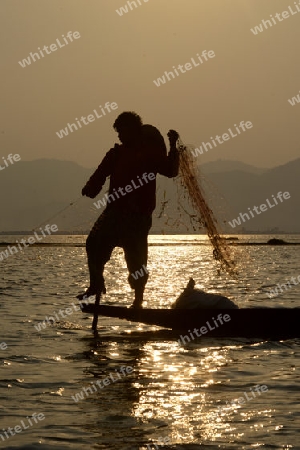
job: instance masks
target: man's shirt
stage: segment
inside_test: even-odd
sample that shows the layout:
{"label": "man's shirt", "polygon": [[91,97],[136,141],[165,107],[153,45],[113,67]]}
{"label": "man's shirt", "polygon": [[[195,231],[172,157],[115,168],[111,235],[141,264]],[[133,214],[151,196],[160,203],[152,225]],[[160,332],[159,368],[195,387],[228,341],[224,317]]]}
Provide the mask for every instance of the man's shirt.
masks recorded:
{"label": "man's shirt", "polygon": [[[177,150],[171,150],[168,155],[165,143],[163,138],[159,131],[154,127],[150,125],[143,125],[142,132],[142,138],[140,146],[134,147],[116,144],[114,148],[110,149],[86,185],[92,198],[96,197],[101,190],[105,182],[107,177],[110,177],[110,185],[107,200],[109,205],[123,211],[131,211],[139,213],[151,215],[156,205],[156,177],[157,173],[166,176],[170,178],[178,175],[179,165],[179,156]],[[125,186],[132,186],[131,192],[125,192]],[[148,179],[148,174],[153,174]]]}

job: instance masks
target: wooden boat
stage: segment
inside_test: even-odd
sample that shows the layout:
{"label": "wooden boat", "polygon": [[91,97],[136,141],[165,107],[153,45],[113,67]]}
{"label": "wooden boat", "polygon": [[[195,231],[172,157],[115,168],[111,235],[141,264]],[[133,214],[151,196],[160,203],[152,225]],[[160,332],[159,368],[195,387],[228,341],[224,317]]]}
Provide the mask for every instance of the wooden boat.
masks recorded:
{"label": "wooden boat", "polygon": [[115,306],[88,304],[90,305],[82,305],[82,312],[102,316],[124,319],[133,322],[138,322],[150,325],[154,325],[180,331],[180,335],[192,333],[191,340],[200,337],[227,337],[264,338],[278,340],[300,337],[300,308],[252,308],[220,310],[212,309],[137,309]]}

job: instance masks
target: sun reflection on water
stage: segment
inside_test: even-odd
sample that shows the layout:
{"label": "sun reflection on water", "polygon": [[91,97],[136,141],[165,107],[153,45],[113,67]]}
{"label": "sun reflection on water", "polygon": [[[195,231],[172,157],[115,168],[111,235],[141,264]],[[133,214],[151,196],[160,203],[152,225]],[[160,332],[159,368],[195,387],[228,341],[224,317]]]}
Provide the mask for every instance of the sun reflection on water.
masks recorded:
{"label": "sun reflection on water", "polygon": [[176,343],[154,342],[144,344],[142,351],[144,356],[139,359],[139,372],[141,382],[135,383],[135,388],[139,390],[139,400],[133,406],[132,415],[143,422],[159,423],[162,430],[168,426],[168,435],[173,443],[188,443],[209,440],[213,441],[221,437],[225,433],[235,433],[235,428],[230,417],[238,411],[230,407],[219,412],[217,405],[221,400],[216,392],[221,391],[222,380],[214,376],[231,361],[230,351],[235,346],[221,347],[202,347],[194,343],[189,346],[189,351]]}

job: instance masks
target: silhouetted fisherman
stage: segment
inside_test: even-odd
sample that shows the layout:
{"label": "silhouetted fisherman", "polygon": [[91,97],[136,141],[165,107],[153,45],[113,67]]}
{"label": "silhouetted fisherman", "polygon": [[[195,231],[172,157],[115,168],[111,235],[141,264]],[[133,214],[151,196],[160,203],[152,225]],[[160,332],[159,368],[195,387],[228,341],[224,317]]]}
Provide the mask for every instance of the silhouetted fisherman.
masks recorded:
{"label": "silhouetted fisherman", "polygon": [[[107,206],[95,223],[86,241],[86,247],[90,277],[90,285],[86,292],[78,296],[79,299],[106,292],[103,274],[105,264],[110,258],[113,250],[116,246],[123,248],[129,273],[128,282],[135,291],[135,299],[132,306],[138,308],[142,305],[145,286],[148,278],[148,271],[141,270],[147,265],[148,248],[147,237],[152,224],[152,214],[156,204],[156,177],[157,173],[161,174],[170,178],[178,175],[179,165],[179,156],[176,147],[176,142],[179,136],[176,131],[170,130],[168,134],[170,145],[170,151],[168,155],[164,140],[158,129],[150,125],[143,125],[140,116],[133,112],[124,112],[117,117],[113,127],[117,132],[122,145],[115,144],[114,148],[110,149],[97,169],[82,190],[82,195],[94,198],[99,194],[105,182],[106,178],[110,176],[110,184],[109,191],[106,195]],[[143,275],[133,277],[137,271]]]}

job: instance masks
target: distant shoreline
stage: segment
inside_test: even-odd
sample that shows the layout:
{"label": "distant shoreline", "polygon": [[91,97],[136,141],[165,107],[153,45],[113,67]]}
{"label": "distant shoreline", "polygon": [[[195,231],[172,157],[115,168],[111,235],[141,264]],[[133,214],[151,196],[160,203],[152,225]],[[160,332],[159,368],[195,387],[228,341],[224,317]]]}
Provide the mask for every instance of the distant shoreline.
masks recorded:
{"label": "distant shoreline", "polygon": [[[252,231],[248,230],[246,231],[242,231],[236,234],[232,233],[228,233],[224,232],[222,236],[227,236],[229,239],[231,236],[236,237],[246,235],[272,235],[276,236],[283,235],[295,235],[299,234],[300,236],[300,231],[291,231],[293,232],[285,231],[274,231],[270,230],[266,231]],[[162,234],[163,233],[150,233],[149,236],[160,236],[158,235],[166,236],[171,235],[169,236],[174,236],[178,235],[181,236],[188,235],[186,236],[206,235],[206,233],[186,233],[182,232]],[[89,235],[90,230],[81,232],[65,231],[61,231],[55,234],[57,236],[66,236],[64,235],[74,236]],[[32,234],[32,230],[25,231],[0,231],[0,235],[4,236],[21,235],[28,235]]]}
{"label": "distant shoreline", "polygon": [[[266,242],[238,242],[235,240],[229,241],[228,239],[227,244],[229,246],[267,246],[271,247],[280,245],[281,246],[296,246],[300,245],[300,241],[294,242],[283,242],[279,244],[272,243]],[[198,245],[206,246],[210,246],[211,244],[209,240],[204,241],[197,241],[169,242],[149,242],[148,245],[149,247],[156,246],[200,246]],[[65,243],[65,242],[44,242],[40,243],[36,243],[31,245],[31,247],[80,247],[85,248],[86,245],[85,242],[80,243],[72,242]],[[0,248],[16,244],[13,242],[0,242]]]}

